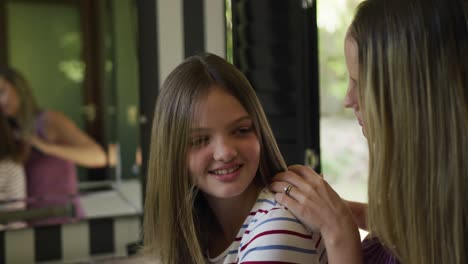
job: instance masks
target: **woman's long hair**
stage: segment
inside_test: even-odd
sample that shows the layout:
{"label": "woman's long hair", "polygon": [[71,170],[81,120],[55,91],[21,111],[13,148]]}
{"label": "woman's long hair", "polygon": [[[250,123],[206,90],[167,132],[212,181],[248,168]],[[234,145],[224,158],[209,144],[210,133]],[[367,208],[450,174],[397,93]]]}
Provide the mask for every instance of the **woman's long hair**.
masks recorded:
{"label": "woman's long hair", "polygon": [[466,190],[468,183],[468,110],[468,2],[464,0],[368,0],[360,4],[349,32],[358,45],[360,103],[363,110],[370,152],[369,185],[369,227],[403,263],[467,263],[468,217],[468,196]]}
{"label": "woman's long hair", "polygon": [[20,104],[19,112],[15,118],[19,128],[21,134],[25,135],[29,135],[34,133],[34,123],[36,116],[40,109],[36,101],[30,86],[28,82],[24,76],[18,71],[12,68],[0,68],[0,78],[3,78],[11,84],[17,93]]}
{"label": "woman's long hair", "polygon": [[154,256],[165,264],[188,263],[205,263],[208,224],[212,223],[212,214],[203,200],[203,196],[199,195],[189,174],[186,162],[189,142],[189,131],[194,112],[201,100],[205,98],[214,85],[221,87],[236,98],[246,110],[252,119],[255,131],[261,146],[260,163],[256,180],[263,186],[267,185],[273,175],[280,171],[285,171],[286,167],[258,98],[244,75],[232,65],[216,55],[205,54],[188,58],[171,72],[163,84],[157,99],[153,124],[145,202],[144,227],[144,250],[146,254]]}
{"label": "woman's long hair", "polygon": [[25,143],[20,139],[18,135],[15,135],[16,131],[16,126],[14,123],[14,121],[6,117],[3,112],[0,111],[0,161],[6,160],[10,160],[18,163],[22,163],[25,159],[27,155],[28,149]]}

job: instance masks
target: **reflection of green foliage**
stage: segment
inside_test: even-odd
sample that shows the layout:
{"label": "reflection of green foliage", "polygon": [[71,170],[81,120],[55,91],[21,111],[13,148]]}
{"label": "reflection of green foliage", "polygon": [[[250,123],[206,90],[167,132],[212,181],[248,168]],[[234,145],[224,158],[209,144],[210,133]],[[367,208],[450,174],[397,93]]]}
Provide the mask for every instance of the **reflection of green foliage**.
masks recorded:
{"label": "reflection of green foliage", "polygon": [[322,86],[324,90],[334,97],[340,101],[342,101],[347,85],[347,72],[345,64],[342,57],[336,56],[330,56],[323,61],[324,67],[333,73],[327,76],[321,76],[324,83],[326,82],[326,86]]}
{"label": "reflection of green foliage", "polygon": [[60,46],[64,49],[68,49],[72,51],[73,51],[77,50],[81,48],[81,33],[77,31],[70,31],[65,33],[64,33],[62,37],[60,39]]}
{"label": "reflection of green foliage", "polygon": [[83,81],[84,77],[85,63],[78,59],[82,50],[82,41],[80,32],[69,28],[63,28],[64,33],[59,36],[59,44],[61,49],[63,53],[63,57],[59,63],[58,68],[60,72],[63,72],[65,77],[69,80],[75,83],[79,83]]}
{"label": "reflection of green foliage", "polygon": [[333,183],[339,181],[342,175],[347,175],[347,169],[352,165],[353,159],[353,154],[351,150],[347,149],[332,157],[332,155],[328,155],[328,156],[323,153],[322,161],[323,171],[327,176],[328,180]]}
{"label": "reflection of green foliage", "polygon": [[226,57],[227,61],[233,63],[233,50],[232,29],[232,17],[231,0],[225,0],[226,12],[225,10],[226,24]]}
{"label": "reflection of green foliage", "polygon": [[82,61],[70,59],[71,60],[64,60],[59,63],[59,70],[64,73],[67,78],[72,81],[76,83],[81,83],[84,79],[85,63]]}

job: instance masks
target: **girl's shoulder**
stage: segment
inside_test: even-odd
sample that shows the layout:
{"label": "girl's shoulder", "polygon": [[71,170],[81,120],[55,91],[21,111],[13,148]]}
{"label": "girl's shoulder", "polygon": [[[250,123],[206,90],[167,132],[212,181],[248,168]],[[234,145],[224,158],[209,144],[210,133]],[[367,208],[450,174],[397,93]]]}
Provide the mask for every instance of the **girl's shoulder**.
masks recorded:
{"label": "girl's shoulder", "polygon": [[10,159],[3,159],[1,160],[0,161],[0,167],[3,168],[20,168],[22,167],[19,163],[14,161]]}
{"label": "girl's shoulder", "polygon": [[251,219],[248,223],[253,227],[262,225],[267,223],[275,225],[275,221],[280,225],[284,224],[284,221],[294,223],[303,227],[302,223],[285,207],[277,202],[275,201],[274,193],[267,188],[263,188],[260,192],[255,204],[250,213]]}
{"label": "girl's shoulder", "polygon": [[2,159],[4,160],[0,160],[0,176],[16,177],[16,175],[20,174],[24,174],[24,167],[20,164],[10,159]]}
{"label": "girl's shoulder", "polygon": [[306,228],[288,209],[275,201],[273,193],[266,188],[260,192],[256,203],[250,213],[250,217],[244,224],[245,230],[242,235],[239,252],[239,258],[240,262],[245,261],[281,261],[289,263],[326,263],[326,258],[325,249],[319,233],[314,233]]}

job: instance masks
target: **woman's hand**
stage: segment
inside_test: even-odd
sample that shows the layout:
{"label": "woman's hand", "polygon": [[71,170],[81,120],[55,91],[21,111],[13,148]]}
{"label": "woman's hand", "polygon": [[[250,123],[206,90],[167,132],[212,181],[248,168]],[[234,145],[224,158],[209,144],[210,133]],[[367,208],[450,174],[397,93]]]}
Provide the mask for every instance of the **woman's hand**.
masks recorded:
{"label": "woman's hand", "polygon": [[[279,173],[275,176],[271,185],[271,189],[277,193],[275,196],[276,200],[291,211],[301,222],[312,230],[320,232],[326,246],[329,263],[362,263],[362,257],[360,239],[357,226],[346,204],[321,176],[314,172],[311,168],[300,165],[289,166],[289,171]],[[292,184],[289,194],[283,193],[289,184]]]}

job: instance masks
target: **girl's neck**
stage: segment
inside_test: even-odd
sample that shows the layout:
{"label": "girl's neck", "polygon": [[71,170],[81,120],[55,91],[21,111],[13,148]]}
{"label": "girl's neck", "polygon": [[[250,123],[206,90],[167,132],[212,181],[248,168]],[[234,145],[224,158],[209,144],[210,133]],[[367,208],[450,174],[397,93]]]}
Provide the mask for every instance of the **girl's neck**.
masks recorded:
{"label": "girl's neck", "polygon": [[257,198],[258,194],[261,189],[258,185],[253,182],[241,195],[227,199],[222,199],[211,197],[205,197],[221,229],[211,240],[215,240],[210,243],[210,253],[212,256],[216,256],[228,247],[234,240],[245,219],[248,215]]}

